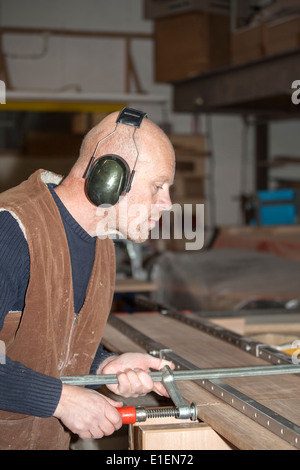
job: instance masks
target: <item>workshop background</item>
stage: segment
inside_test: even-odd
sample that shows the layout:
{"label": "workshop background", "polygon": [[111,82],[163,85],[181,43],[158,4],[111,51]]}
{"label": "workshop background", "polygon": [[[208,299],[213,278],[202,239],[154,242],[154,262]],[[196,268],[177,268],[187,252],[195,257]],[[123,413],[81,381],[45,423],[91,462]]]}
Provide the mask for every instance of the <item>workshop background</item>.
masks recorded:
{"label": "workshop background", "polygon": [[[179,309],[200,312],[280,309],[285,312],[299,314],[300,256],[300,125],[300,0],[246,0],[242,2],[231,0],[144,0],[0,0],[0,78],[5,84],[5,103],[0,103],[0,192],[16,185],[40,167],[66,175],[77,157],[82,138],[90,128],[106,115],[127,105],[144,111],[167,132],[176,149],[177,167],[172,200],[182,206],[182,217],[171,218],[171,237],[159,236],[139,245],[117,240],[117,283],[113,309],[130,311],[136,294],[144,294],[152,300],[172,305]],[[272,342],[292,343],[300,334],[295,330],[281,338],[272,337]],[[204,222],[197,208],[204,204]],[[184,204],[190,204],[191,212],[184,212]],[[192,228],[192,237],[184,231],[186,227]],[[185,236],[176,238],[179,227]]]}
{"label": "workshop background", "polygon": [[[1,104],[0,123],[0,187],[2,191],[20,182],[39,167],[66,174],[77,157],[81,140],[87,131],[108,113],[127,105],[147,111],[150,117],[164,128],[174,144],[177,157],[176,179],[172,192],[173,202],[182,206],[182,219],[173,216],[170,237],[164,238],[161,233],[142,246],[120,246],[119,253],[118,277],[131,277],[160,284],[155,295],[160,299],[178,303],[181,289],[186,308],[200,308],[214,303],[200,301],[189,281],[201,282],[211,298],[211,289],[220,282],[207,274],[215,271],[215,263],[223,262],[234,284],[236,277],[236,262],[228,264],[225,249],[234,247],[255,250],[256,254],[246,251],[241,259],[240,270],[248,266],[246,284],[256,282],[256,263],[266,266],[262,253],[254,263],[258,251],[282,254],[281,263],[289,259],[299,259],[298,246],[290,247],[298,239],[299,207],[298,191],[300,186],[299,159],[300,138],[297,82],[299,75],[300,1],[196,1],[182,2],[166,0],[79,1],[59,0],[0,0],[1,38],[0,75],[6,87],[6,104]],[[179,263],[190,265],[188,269],[171,269],[175,279],[169,278],[171,287],[165,285],[165,272]],[[240,302],[265,295],[260,283],[258,292],[253,289],[242,297]],[[274,271],[274,260],[265,273],[266,283]],[[229,285],[219,285],[218,291],[231,291],[235,288]],[[223,248],[223,260],[210,248]],[[182,237],[176,238],[177,223],[181,224]],[[208,265],[205,270],[199,270],[199,259]],[[200,208],[204,203],[204,228]],[[191,294],[188,302],[183,284]],[[184,204],[189,204],[193,209],[184,211]]]}

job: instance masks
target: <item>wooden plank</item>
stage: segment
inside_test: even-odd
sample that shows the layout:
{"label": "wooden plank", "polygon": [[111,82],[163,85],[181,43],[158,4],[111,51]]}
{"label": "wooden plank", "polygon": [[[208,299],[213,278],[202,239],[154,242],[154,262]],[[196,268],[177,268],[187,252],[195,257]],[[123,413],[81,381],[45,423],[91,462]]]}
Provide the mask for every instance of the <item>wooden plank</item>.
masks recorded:
{"label": "wooden plank", "polygon": [[175,418],[172,423],[160,423],[158,419],[154,424],[139,424],[134,426],[133,441],[135,451],[136,450],[209,450],[213,449],[218,450],[232,450],[233,446],[214,431],[211,427],[204,423],[180,423]]}
{"label": "wooden plank", "polygon": [[[181,356],[193,363],[200,368],[216,368],[246,366],[266,364],[266,362],[243,351],[238,349],[233,345],[219,340],[207,334],[186,325],[176,322],[172,322],[170,327],[170,318],[157,316],[155,321],[151,321],[151,314],[148,320],[142,315],[127,317],[126,322],[133,325],[141,331],[153,337],[158,341],[174,350]],[[298,392],[300,383],[299,377],[292,375],[280,377],[253,377],[224,380],[224,381],[268,407],[281,414],[282,406],[282,401],[293,400],[298,400],[298,406],[296,410],[292,406],[285,415],[286,418],[300,425],[300,400]],[[170,339],[170,331],[172,331],[172,336]]]}
{"label": "wooden plank", "polygon": [[[171,319],[158,313],[142,313],[131,315],[122,315],[122,320],[140,331],[173,350],[178,354],[201,368],[208,368],[263,365],[267,363],[266,362],[247,353],[245,351],[239,350],[232,344],[222,341],[192,327]],[[192,318],[194,314],[186,314]]]}
{"label": "wooden plank", "polygon": [[19,111],[42,112],[74,112],[103,113],[108,114],[122,109],[127,103],[92,103],[88,101],[84,102],[58,101],[54,99],[50,101],[42,99],[38,100],[11,100],[8,98],[5,105],[5,111]]}
{"label": "wooden plank", "polygon": [[126,352],[140,352],[144,353],[146,351],[141,347],[111,326],[111,325],[107,324],[104,333],[102,341],[103,344],[106,349],[112,352],[120,354]]}
{"label": "wooden plank", "polygon": [[259,251],[273,253],[282,257],[298,261],[300,260],[300,225],[290,225],[288,226],[255,227],[245,226],[235,226],[221,227],[218,235],[214,243],[214,248],[232,248],[244,250]]}
{"label": "wooden plank", "polygon": [[52,35],[76,37],[96,37],[101,38],[124,39],[128,38],[131,39],[135,39],[150,40],[154,37],[151,33],[129,32],[105,31],[94,30],[72,29],[49,28],[29,27],[2,26],[1,29],[2,34],[23,34],[34,35],[43,34],[46,32]]}
{"label": "wooden plank", "polygon": [[130,278],[126,278],[122,279],[117,279],[116,281],[115,288],[115,292],[118,293],[128,293],[139,292],[137,293],[146,292],[152,292],[156,290],[157,290],[157,286],[154,282],[144,281],[138,279]]}
{"label": "wooden plank", "polygon": [[[207,334],[158,314],[152,313],[144,314],[122,315],[122,319],[148,336],[170,348],[176,353],[193,363],[200,368],[209,368],[257,365],[267,364],[266,362],[243,351],[228,343],[222,341]],[[187,402],[196,401],[198,408],[198,417],[235,446],[240,449],[296,449],[294,447],[272,433],[200,387],[194,382],[178,382],[178,387]],[[297,391],[299,387],[299,378],[295,376],[270,377],[239,379],[233,379],[226,381],[254,399],[273,409],[300,426],[300,402]],[[108,326],[104,335],[104,346],[114,347],[115,352],[141,350],[129,340],[124,337],[120,340],[121,333]]]}
{"label": "wooden plank", "polygon": [[199,419],[208,424],[218,433],[230,442],[240,450],[296,450],[295,448],[255,422],[235,409],[220,400],[210,393],[202,389],[195,382],[182,382],[177,384],[182,395],[187,402],[197,401]]}

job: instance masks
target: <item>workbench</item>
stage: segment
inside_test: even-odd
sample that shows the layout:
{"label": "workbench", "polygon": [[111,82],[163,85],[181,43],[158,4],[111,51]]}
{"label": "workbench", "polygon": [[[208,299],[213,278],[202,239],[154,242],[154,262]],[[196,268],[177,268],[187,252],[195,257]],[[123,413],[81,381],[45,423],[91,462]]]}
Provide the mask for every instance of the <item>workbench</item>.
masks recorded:
{"label": "workbench", "polygon": [[[187,403],[196,402],[199,422],[165,422],[156,423],[151,421],[134,425],[130,432],[130,448],[139,449],[198,449],[285,450],[296,450],[300,448],[300,401],[299,392],[300,378],[298,374],[236,378],[217,380],[185,381],[177,382],[177,387]],[[159,354],[167,359],[179,358],[179,362],[185,370],[191,364],[196,368],[206,369],[284,364],[292,363],[292,356],[224,327],[225,318],[212,320],[204,319],[193,313],[184,314],[173,309],[161,310],[129,314],[112,314],[104,333],[103,344],[109,350],[120,353],[128,351],[152,351],[158,347],[155,354]],[[240,331],[243,327],[240,319],[231,319]]]}

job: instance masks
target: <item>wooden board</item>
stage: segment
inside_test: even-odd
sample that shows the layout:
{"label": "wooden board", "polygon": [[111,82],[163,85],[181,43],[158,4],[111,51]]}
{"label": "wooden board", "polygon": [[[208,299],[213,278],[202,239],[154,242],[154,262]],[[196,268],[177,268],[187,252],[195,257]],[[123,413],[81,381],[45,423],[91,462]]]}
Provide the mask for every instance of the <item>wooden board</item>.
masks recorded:
{"label": "wooden board", "polygon": [[291,225],[289,226],[265,226],[261,227],[243,226],[230,226],[221,228],[213,246],[215,249],[220,248],[230,248],[273,253],[279,256],[296,261],[300,261],[300,225]]}
{"label": "wooden board", "polygon": [[[266,362],[247,353],[224,341],[220,340],[200,331],[159,314],[151,313],[129,315],[121,315],[122,319],[146,335],[161,343],[200,368],[217,368],[241,366],[251,366],[267,364]],[[239,449],[296,449],[294,447],[272,433],[202,388],[194,382],[185,381],[176,383],[186,402],[196,401],[198,408],[198,418],[210,426],[218,433]],[[294,375],[284,376],[262,377],[225,380],[231,385],[252,398],[297,424],[300,425],[299,377]],[[104,342],[105,346],[117,352],[137,351],[142,349],[108,325],[104,335]]]}
{"label": "wooden board", "polygon": [[180,423],[174,417],[173,422],[167,423],[161,423],[157,419],[155,423],[148,424],[138,423],[132,427],[132,450],[209,450],[213,449],[220,450],[232,450],[232,445],[215,432],[211,427],[204,423],[196,422]]}
{"label": "wooden board", "polygon": [[133,278],[126,278],[122,279],[116,279],[115,292],[115,293],[119,294],[120,293],[135,293],[152,292],[156,290],[157,288],[156,284],[154,282],[144,281]]}

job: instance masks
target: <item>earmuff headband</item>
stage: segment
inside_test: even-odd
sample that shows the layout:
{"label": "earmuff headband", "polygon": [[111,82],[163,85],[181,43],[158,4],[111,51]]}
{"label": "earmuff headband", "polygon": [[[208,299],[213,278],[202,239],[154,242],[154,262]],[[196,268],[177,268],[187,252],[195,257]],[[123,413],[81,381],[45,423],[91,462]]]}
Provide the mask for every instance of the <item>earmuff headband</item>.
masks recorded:
{"label": "earmuff headband", "polygon": [[121,123],[126,125],[130,125],[136,128],[139,128],[143,120],[147,115],[146,113],[136,110],[131,108],[125,107],[120,113],[116,122]]}

